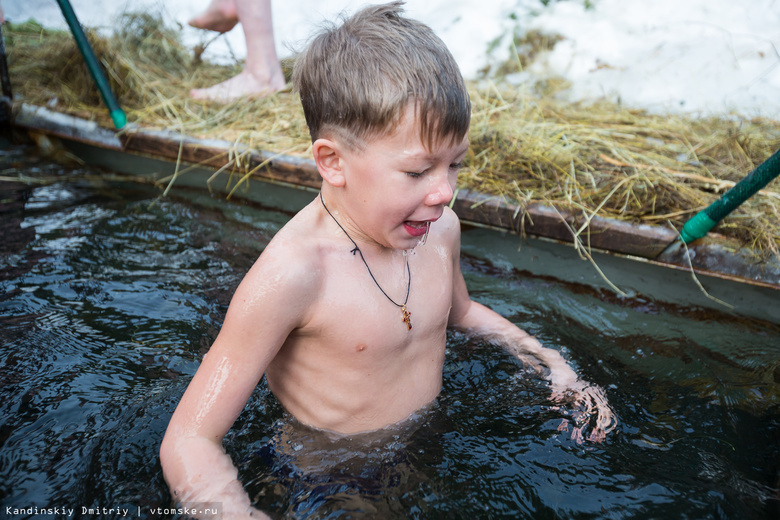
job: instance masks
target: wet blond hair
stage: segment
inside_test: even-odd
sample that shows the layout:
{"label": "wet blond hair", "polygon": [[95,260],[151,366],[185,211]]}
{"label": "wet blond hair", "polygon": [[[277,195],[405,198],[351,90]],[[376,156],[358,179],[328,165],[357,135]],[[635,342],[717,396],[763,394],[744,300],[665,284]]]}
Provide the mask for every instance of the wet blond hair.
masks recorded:
{"label": "wet blond hair", "polygon": [[466,85],[453,57],[442,41],[423,23],[403,17],[403,2],[397,1],[388,4],[366,7],[343,21],[340,26],[330,25],[314,38],[297,58],[293,72],[293,86],[300,95],[307,124],[313,141],[321,137],[339,138],[352,148],[362,149],[369,140],[389,134],[412,103],[420,126],[420,141],[429,149],[436,143],[445,140],[454,143],[464,138],[469,128],[471,107]]}

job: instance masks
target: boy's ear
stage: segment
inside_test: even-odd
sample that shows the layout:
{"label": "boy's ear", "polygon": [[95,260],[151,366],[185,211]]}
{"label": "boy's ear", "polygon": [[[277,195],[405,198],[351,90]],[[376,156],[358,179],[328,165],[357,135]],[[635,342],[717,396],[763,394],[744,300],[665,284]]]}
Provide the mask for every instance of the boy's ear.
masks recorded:
{"label": "boy's ear", "polygon": [[329,184],[335,187],[343,187],[346,181],[343,170],[343,159],[340,147],[335,141],[324,138],[316,139],[312,146],[313,157],[319,172],[323,179]]}

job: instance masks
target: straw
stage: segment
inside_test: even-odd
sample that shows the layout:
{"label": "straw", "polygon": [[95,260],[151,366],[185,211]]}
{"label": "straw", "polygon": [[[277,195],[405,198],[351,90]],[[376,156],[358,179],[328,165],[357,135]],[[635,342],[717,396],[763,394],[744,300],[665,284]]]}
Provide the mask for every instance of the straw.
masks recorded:
{"label": "straw", "polygon": [[[596,215],[649,224],[669,222],[679,229],[696,212],[706,207],[780,148],[780,121],[731,114],[702,117],[674,114],[654,114],[606,102],[566,103],[555,96],[562,82],[549,81],[525,87],[512,86],[497,77],[469,84],[473,108],[469,152],[457,186],[497,196],[524,207],[533,202],[543,202],[561,209],[583,213],[589,219]],[[228,66],[203,62],[201,49],[184,48],[177,31],[169,29],[159,17],[147,14],[125,14],[114,37],[100,37],[88,29],[87,34],[99,54],[113,56],[112,63],[104,63],[110,82],[131,122],[154,128],[172,128],[193,137],[219,139],[256,149],[307,157],[310,141],[298,98],[288,90],[263,99],[242,99],[226,105],[190,99],[188,90],[221,82],[241,71],[241,62]],[[100,99],[69,35],[30,24],[6,26],[8,59],[15,90],[24,101],[111,125],[102,110]],[[738,241],[762,259],[780,255],[780,188],[775,180],[718,224],[714,231]],[[237,160],[221,174],[239,174],[241,186],[247,169]],[[524,68],[522,39],[517,39],[515,60]],[[553,41],[536,36],[527,40],[550,46]],[[587,229],[573,229],[576,238]]]}

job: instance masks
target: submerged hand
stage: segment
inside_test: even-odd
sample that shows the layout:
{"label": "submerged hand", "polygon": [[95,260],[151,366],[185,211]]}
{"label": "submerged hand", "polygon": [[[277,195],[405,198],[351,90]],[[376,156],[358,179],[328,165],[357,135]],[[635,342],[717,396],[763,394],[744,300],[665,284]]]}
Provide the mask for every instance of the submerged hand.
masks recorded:
{"label": "submerged hand", "polygon": [[[587,439],[594,442],[602,442],[608,433],[615,429],[617,421],[602,388],[579,379],[576,372],[568,364],[558,351],[542,347],[536,338],[526,335],[512,345],[512,351],[524,364],[542,374],[542,366],[533,360],[539,360],[549,371],[544,375],[551,382],[552,400],[568,407],[574,422],[572,438],[580,444],[583,440],[586,428],[592,427]],[[569,421],[565,419],[558,430],[568,431]]]}
{"label": "submerged hand", "polygon": [[[607,434],[614,430],[617,425],[617,420],[608,402],[603,389],[598,386],[577,379],[574,383],[564,386],[553,385],[552,399],[563,404],[572,409],[572,419],[573,423],[572,438],[578,443],[582,443],[585,432],[588,427],[592,428],[586,439],[593,442],[601,442],[605,439]],[[567,431],[570,423],[569,419],[564,419],[559,427],[559,431]]]}

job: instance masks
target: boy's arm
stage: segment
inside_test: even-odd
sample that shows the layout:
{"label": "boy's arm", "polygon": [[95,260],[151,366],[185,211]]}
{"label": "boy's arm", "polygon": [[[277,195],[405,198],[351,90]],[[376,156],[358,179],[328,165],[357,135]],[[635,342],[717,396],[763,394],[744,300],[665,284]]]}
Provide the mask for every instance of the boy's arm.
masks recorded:
{"label": "boy's arm", "polygon": [[[464,331],[477,334],[499,344],[509,352],[545,375],[550,382],[553,396],[556,400],[571,400],[580,410],[583,419],[587,419],[592,413],[597,413],[597,423],[589,438],[598,441],[602,440],[608,432],[614,429],[614,419],[612,411],[601,388],[581,380],[558,351],[544,347],[533,337],[497,313],[470,298],[460,267],[459,255],[460,247],[459,233],[457,233],[456,248],[453,255],[455,262],[453,269],[453,300],[448,325]],[[587,424],[577,424],[573,432],[573,437],[580,440],[583,431]],[[542,364],[548,371],[543,371]]]}
{"label": "boy's arm", "polygon": [[176,503],[190,507],[202,503],[221,503],[224,518],[266,518],[263,514],[251,508],[250,499],[237,478],[237,470],[221,445],[223,437],[241,412],[267,368],[291,331],[300,325],[305,318],[312,292],[317,287],[312,272],[302,262],[285,258],[268,261],[261,256],[234,294],[220,333],[199,367],[172,417],[161,446],[160,454],[164,475]]}

